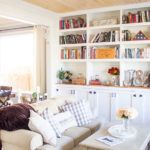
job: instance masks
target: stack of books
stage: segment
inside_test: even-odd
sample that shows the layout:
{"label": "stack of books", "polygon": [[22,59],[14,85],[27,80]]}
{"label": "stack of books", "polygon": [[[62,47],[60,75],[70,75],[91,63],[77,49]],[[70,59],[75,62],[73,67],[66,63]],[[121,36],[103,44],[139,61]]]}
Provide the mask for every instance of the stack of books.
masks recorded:
{"label": "stack of books", "polygon": [[124,57],[127,58],[150,58],[150,47],[146,47],[148,48],[125,48],[125,50]]}
{"label": "stack of books", "polygon": [[86,57],[86,48],[87,47],[83,46],[80,48],[76,48],[68,49],[70,48],[62,49],[61,52],[61,59],[85,59]]}
{"label": "stack of books", "polygon": [[118,42],[120,39],[119,32],[120,34],[119,30],[112,30],[114,31],[103,32],[95,34],[91,34],[89,42],[90,41],[92,43],[107,42]]}
{"label": "stack of books", "polygon": [[91,47],[90,52],[90,59],[110,59],[119,58],[119,57],[120,53],[119,55],[120,50],[119,52],[119,47],[107,48],[103,48]]}
{"label": "stack of books", "polygon": [[137,23],[146,22],[150,22],[150,10],[145,10],[143,11],[139,11],[136,13],[132,13],[130,11],[127,15],[123,15],[122,20],[122,21],[124,24],[129,23]]}
{"label": "stack of books", "polygon": [[84,19],[80,17],[79,17],[76,19],[74,18],[62,20],[59,21],[59,25],[60,29],[64,29],[79,28],[86,27],[86,23],[85,19]]}
{"label": "stack of books", "polygon": [[73,44],[82,43],[86,43],[86,33],[82,33],[84,34],[72,34],[61,36],[60,37],[60,44]]}

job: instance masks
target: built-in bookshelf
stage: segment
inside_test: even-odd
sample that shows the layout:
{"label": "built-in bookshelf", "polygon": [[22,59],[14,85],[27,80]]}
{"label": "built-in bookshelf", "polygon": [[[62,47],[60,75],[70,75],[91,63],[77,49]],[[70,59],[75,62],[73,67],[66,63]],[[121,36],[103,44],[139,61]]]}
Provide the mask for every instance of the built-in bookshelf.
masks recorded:
{"label": "built-in bookshelf", "polygon": [[[85,13],[76,15],[75,13],[70,15],[61,16],[59,22],[59,48],[60,68],[64,70],[69,70],[75,76],[82,75],[86,80],[86,85],[89,85],[91,80],[96,80],[98,77],[102,85],[109,85],[109,81],[111,80],[111,76],[108,72],[109,68],[115,67],[119,68],[120,75],[119,76],[119,82],[118,86],[147,86],[143,84],[145,83],[146,78],[150,77],[150,6],[140,6],[132,7],[134,8],[122,7],[114,9],[98,9]],[[141,80],[142,83],[127,83],[135,81],[126,81],[131,80],[137,75],[137,82]],[[137,74],[141,73],[139,79]]]}

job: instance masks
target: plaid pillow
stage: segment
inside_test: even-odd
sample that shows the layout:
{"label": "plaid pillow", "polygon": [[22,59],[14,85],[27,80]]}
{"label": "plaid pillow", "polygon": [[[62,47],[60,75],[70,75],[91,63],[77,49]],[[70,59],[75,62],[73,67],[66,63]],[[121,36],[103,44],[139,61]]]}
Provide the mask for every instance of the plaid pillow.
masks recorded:
{"label": "plaid pillow", "polygon": [[59,107],[60,110],[65,111],[70,111],[74,116],[77,122],[78,126],[82,126],[90,123],[91,121],[91,120],[87,114],[86,111],[85,106],[82,101],[78,101],[73,103],[68,103],[65,105]]}
{"label": "plaid pillow", "polygon": [[51,112],[50,113],[47,107],[45,110],[44,108],[44,111],[40,114],[43,118],[49,122],[56,134],[58,138],[62,137],[61,133],[62,133],[61,125],[60,124],[55,118]]}

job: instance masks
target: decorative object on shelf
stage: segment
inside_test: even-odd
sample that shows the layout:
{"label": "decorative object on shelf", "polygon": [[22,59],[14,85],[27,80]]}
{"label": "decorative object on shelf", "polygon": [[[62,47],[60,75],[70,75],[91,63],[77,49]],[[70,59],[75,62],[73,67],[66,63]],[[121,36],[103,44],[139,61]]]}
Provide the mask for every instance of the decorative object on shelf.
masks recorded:
{"label": "decorative object on shelf", "polygon": [[143,86],[143,76],[144,74],[142,70],[138,70],[134,72],[134,76],[133,85],[135,86],[139,86],[139,87]]}
{"label": "decorative object on shelf", "polygon": [[129,120],[131,119],[135,119],[133,118],[137,117],[138,113],[136,110],[137,109],[131,108],[121,108],[117,110],[116,114],[117,118],[122,120],[123,121],[122,126],[122,131],[127,131],[129,128]]}
{"label": "decorative object on shelf", "polygon": [[119,77],[120,71],[118,67],[113,67],[109,69],[108,68],[108,72],[111,76],[111,82],[110,80],[111,85],[116,86],[120,85],[119,84]]}
{"label": "decorative object on shelf", "polygon": [[146,87],[150,87],[150,72],[146,72],[144,76],[144,81],[143,86]]}
{"label": "decorative object on shelf", "polygon": [[133,77],[135,70],[126,70],[124,75],[124,79],[123,84],[125,86],[135,86],[133,85],[134,75]]}
{"label": "decorative object on shelf", "polygon": [[60,85],[61,84],[65,77],[64,76],[65,72],[66,71],[62,70],[62,67],[61,70],[58,71],[57,76],[59,80]]}
{"label": "decorative object on shelf", "polygon": [[149,38],[141,31],[139,31],[135,36],[133,39],[134,40],[148,40]]}
{"label": "decorative object on shelf", "polygon": [[90,26],[99,26],[110,25],[114,25],[118,24],[118,18],[114,18],[102,19],[96,18],[98,19],[95,19],[90,22]]}
{"label": "decorative object on shelf", "polygon": [[69,71],[65,71],[64,74],[64,78],[63,83],[71,83],[72,81],[71,76],[72,78],[72,73]]}
{"label": "decorative object on shelf", "polygon": [[119,47],[117,46],[115,47],[106,47],[102,48],[96,47],[91,47],[90,50],[90,59],[110,59],[119,58]]}
{"label": "decorative object on shelf", "polygon": [[90,85],[102,85],[102,84],[99,78],[99,75],[96,75],[95,78],[91,79],[89,82]]}
{"label": "decorative object on shelf", "polygon": [[146,87],[144,86],[148,87],[149,85],[149,74],[148,72],[144,72],[141,70],[126,70],[125,72],[123,85],[125,86],[129,86],[144,87],[142,86]]}
{"label": "decorative object on shelf", "polygon": [[72,78],[72,84],[85,85],[86,84],[86,80],[84,76],[80,73],[79,74],[77,77]]}

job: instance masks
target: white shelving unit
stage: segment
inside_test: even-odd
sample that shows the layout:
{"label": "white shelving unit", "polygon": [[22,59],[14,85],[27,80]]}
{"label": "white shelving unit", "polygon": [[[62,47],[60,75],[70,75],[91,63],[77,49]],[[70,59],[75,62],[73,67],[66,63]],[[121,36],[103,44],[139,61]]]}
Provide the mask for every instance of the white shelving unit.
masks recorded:
{"label": "white shelving unit", "polygon": [[[97,9],[86,13],[86,12],[80,14],[79,12],[77,13],[61,15],[60,20],[63,19],[82,17],[84,18],[86,23],[86,27],[66,29],[59,29],[59,34],[60,36],[64,35],[73,34],[86,33],[86,43],[70,44],[65,44],[59,45],[59,59],[61,55],[61,49],[79,48],[80,47],[85,46],[86,48],[86,55],[85,59],[62,59],[58,62],[60,62],[60,70],[61,66],[64,70],[71,69],[69,70],[76,74],[81,73],[85,76],[86,80],[86,84],[88,85],[90,80],[94,76],[99,75],[102,82],[106,82],[109,78],[107,71],[110,67],[119,67],[120,71],[120,80],[119,85],[123,87],[124,75],[124,71],[130,69],[134,69],[146,71],[150,71],[150,55],[149,58],[123,58],[124,49],[127,48],[136,48],[140,47],[141,48],[150,47],[150,22],[135,23],[131,23],[123,24],[122,19],[123,15],[128,14],[128,12],[136,13],[137,11],[150,10],[150,4],[149,6],[145,5],[131,5],[131,7],[115,7],[111,9],[107,8],[103,9]],[[120,47],[119,52],[120,53],[119,58],[109,59],[90,59],[89,55],[91,47],[105,48],[106,47],[116,47],[114,46],[118,46]],[[120,37],[119,41],[112,42],[108,42],[90,43],[89,39],[90,39],[91,34],[95,33],[108,31],[112,31],[113,30],[118,30],[119,32]],[[122,38],[122,31],[124,30],[130,30],[136,33],[141,30],[148,32],[149,40],[131,41],[123,41]],[[90,23],[95,19],[96,20],[110,19],[112,18],[117,18],[117,23],[115,24],[110,24],[98,26],[98,25],[94,26]]]}

